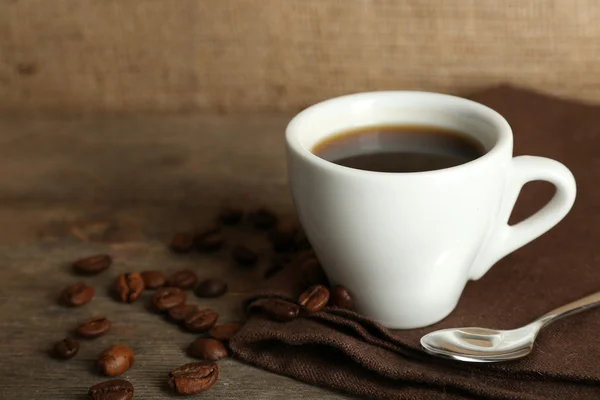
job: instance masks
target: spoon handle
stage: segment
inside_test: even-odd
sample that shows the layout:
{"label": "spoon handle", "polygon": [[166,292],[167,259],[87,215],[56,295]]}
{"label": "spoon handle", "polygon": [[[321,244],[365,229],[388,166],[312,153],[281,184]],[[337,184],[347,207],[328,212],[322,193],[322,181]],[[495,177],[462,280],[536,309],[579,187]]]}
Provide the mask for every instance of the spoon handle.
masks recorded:
{"label": "spoon handle", "polygon": [[600,291],[557,308],[547,313],[535,321],[541,323],[542,327],[547,325],[557,320],[583,311],[596,306],[600,305]]}

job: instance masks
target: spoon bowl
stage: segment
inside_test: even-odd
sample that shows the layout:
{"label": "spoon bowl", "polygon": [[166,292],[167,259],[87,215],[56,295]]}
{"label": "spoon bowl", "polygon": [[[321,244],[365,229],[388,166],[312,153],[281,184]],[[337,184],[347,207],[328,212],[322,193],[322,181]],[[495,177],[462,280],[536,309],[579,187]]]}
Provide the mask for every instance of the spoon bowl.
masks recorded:
{"label": "spoon bowl", "polygon": [[527,355],[532,351],[534,342],[540,328],[530,325],[514,330],[498,330],[474,327],[439,330],[426,335],[421,338],[421,345],[428,353],[448,358],[474,362],[489,362],[506,361],[523,357]]}
{"label": "spoon bowl", "polygon": [[600,291],[549,312],[531,323],[518,329],[508,330],[498,330],[475,327],[457,328],[434,331],[422,337],[420,342],[425,351],[436,356],[470,362],[496,362],[513,360],[524,357],[531,353],[536,338],[540,330],[552,322],[564,317],[589,309],[600,304]]}

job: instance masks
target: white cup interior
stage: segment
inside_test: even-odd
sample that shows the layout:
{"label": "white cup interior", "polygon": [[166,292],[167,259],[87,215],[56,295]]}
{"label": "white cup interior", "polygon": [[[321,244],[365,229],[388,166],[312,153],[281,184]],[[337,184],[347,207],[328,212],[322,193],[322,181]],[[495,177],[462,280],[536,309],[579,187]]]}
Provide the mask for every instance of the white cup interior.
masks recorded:
{"label": "white cup interior", "polygon": [[418,125],[442,128],[457,131],[476,140],[482,144],[487,153],[502,140],[510,140],[510,128],[505,119],[493,110],[481,104],[458,97],[433,93],[392,91],[364,93],[339,97],[311,106],[296,116],[290,123],[287,130],[289,140],[310,152],[321,141],[340,132],[372,126],[391,125]]}

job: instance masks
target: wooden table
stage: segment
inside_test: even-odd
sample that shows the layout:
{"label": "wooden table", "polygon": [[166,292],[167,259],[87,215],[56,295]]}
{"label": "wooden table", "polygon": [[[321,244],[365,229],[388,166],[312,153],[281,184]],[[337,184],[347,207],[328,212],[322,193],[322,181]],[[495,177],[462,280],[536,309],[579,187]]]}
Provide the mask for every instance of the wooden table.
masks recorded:
{"label": "wooden table", "polygon": [[[150,291],[134,304],[122,304],[113,300],[107,291],[115,276],[122,272],[157,269],[168,272],[187,267],[193,268],[200,277],[221,277],[228,281],[230,290],[222,299],[197,299],[190,293],[191,301],[219,311],[221,322],[242,320],[241,300],[262,281],[266,263],[267,244],[262,239],[254,238],[263,251],[261,264],[255,269],[241,270],[232,265],[227,250],[212,256],[197,254],[173,256],[164,245],[173,232],[210,222],[221,204],[230,201],[250,209],[259,205],[266,205],[289,214],[292,210],[285,170],[283,139],[288,115],[194,116],[114,116],[78,118],[0,117],[0,282],[0,399],[85,399],[89,386],[107,379],[94,371],[95,359],[104,348],[117,343],[127,344],[136,351],[136,365],[122,376],[135,384],[135,398],[151,400],[175,397],[165,384],[168,370],[193,360],[184,354],[185,347],[197,336],[183,331],[146,309]],[[333,399],[346,397],[227,359],[219,362],[222,372],[214,387],[202,395],[202,399]],[[96,314],[106,316],[114,323],[108,335],[94,340],[82,340],[80,353],[73,360],[61,361],[49,357],[48,352],[54,342],[61,339],[81,321]],[[80,257],[106,251],[116,259],[111,269],[95,277],[83,278],[72,275],[69,263]],[[96,295],[92,302],[80,308],[68,309],[57,304],[57,295],[63,287],[80,279],[96,287]],[[247,232],[230,232],[229,244],[246,238]]]}

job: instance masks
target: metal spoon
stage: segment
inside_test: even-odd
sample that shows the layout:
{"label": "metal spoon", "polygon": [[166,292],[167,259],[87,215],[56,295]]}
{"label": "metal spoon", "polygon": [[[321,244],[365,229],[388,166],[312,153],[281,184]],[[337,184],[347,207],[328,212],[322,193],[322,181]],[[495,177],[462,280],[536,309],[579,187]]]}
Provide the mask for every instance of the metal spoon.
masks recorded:
{"label": "metal spoon", "polygon": [[570,316],[593,307],[600,305],[600,291],[593,294],[553,310],[527,325],[513,330],[496,330],[476,327],[445,329],[432,332],[422,337],[420,342],[425,351],[436,356],[470,362],[496,362],[514,360],[528,355],[532,350],[535,339],[540,330],[552,322],[564,317]]}

